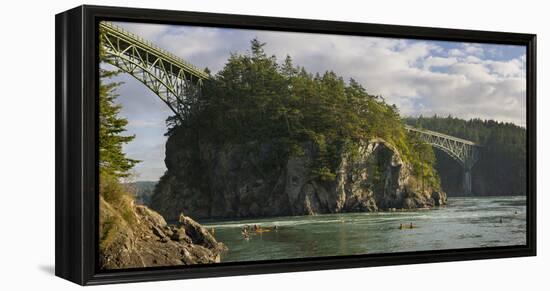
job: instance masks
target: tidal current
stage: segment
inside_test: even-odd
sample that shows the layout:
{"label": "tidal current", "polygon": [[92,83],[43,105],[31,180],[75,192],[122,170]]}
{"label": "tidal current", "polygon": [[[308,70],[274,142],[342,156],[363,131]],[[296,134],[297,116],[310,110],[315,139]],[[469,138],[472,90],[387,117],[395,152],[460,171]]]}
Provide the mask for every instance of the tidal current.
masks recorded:
{"label": "tidal current", "polygon": [[[216,240],[225,243],[230,250],[222,256],[222,262],[269,260],[296,258],[416,251],[519,245],[526,245],[526,200],[524,196],[512,197],[477,197],[449,198],[447,206],[424,210],[388,212],[329,214],[311,216],[282,217],[246,220],[234,220],[202,222],[205,226],[214,230]],[[240,230],[246,225],[251,226],[256,225],[265,232],[250,231],[247,240]]]}

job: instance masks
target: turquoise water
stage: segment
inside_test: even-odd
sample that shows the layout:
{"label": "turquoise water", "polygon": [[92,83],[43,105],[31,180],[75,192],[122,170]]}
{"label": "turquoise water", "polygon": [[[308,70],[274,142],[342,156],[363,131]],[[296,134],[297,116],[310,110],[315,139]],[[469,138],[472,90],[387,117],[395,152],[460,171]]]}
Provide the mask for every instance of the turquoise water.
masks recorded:
{"label": "turquoise water", "polygon": [[[283,217],[249,220],[237,220],[203,223],[210,228],[214,228],[216,239],[226,244],[230,250],[222,256],[222,262],[267,260],[293,258],[363,254],[463,248],[520,245],[526,244],[526,203],[525,196],[515,197],[449,198],[447,206],[426,210],[397,212],[329,214],[312,216]],[[241,233],[241,227],[254,224],[264,227],[278,226],[277,230],[260,233],[252,233],[247,241]],[[414,228],[399,229],[400,223],[409,226],[411,222]]]}

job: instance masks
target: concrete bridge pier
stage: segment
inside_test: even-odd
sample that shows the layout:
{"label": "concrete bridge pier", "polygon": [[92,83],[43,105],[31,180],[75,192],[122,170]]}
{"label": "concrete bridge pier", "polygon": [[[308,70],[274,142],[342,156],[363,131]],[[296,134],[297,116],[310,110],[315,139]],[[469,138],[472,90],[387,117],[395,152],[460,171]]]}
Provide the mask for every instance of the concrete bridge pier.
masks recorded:
{"label": "concrete bridge pier", "polygon": [[466,168],[464,168],[463,183],[463,187],[464,193],[467,197],[468,196],[472,195],[472,186],[471,167],[470,169]]}

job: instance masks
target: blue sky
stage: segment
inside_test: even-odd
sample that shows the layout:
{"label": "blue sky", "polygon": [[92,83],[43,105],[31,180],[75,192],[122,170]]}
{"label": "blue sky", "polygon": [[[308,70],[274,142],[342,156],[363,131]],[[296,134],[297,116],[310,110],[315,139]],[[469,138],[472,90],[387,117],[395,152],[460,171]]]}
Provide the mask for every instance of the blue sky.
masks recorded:
{"label": "blue sky", "polygon": [[[207,67],[214,73],[221,69],[231,53],[245,53],[249,48],[250,40],[256,37],[262,42],[266,42],[265,51],[282,61],[287,54],[291,56],[295,64],[304,67],[310,72],[322,72],[332,70],[346,79],[353,78],[360,82],[370,94],[382,95],[389,104],[396,104],[403,116],[451,115],[467,119],[472,118],[492,119],[509,122],[524,126],[526,115],[526,91],[525,48],[520,46],[365,37],[231,29],[128,23],[117,22],[116,24],[150,41],[201,68]],[[118,90],[119,96],[118,100],[123,106],[121,114],[129,120],[128,133],[136,135],[136,139],[124,147],[129,156],[143,161],[135,167],[136,180],[157,180],[164,171],[165,119],[172,113],[160,99],[130,75],[122,74],[115,80],[125,82]]]}

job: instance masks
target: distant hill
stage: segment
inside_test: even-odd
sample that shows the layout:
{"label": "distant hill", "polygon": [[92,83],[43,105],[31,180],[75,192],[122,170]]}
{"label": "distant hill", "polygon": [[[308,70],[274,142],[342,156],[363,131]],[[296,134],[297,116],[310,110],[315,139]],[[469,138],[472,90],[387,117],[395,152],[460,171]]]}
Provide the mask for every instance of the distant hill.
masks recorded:
{"label": "distant hill", "polygon": [[149,205],[156,185],[159,182],[155,181],[135,181],[137,182],[127,183],[126,184],[133,194],[134,192],[135,200],[138,204]]}

